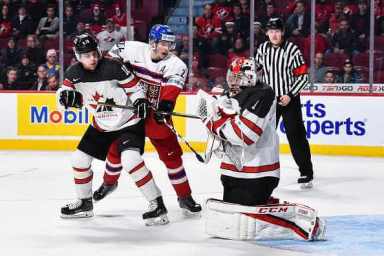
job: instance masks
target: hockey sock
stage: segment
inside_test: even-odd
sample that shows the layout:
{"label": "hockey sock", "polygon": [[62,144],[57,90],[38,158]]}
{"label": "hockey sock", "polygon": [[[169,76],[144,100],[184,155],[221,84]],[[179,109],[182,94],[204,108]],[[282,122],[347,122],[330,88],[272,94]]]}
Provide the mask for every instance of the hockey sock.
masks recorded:
{"label": "hockey sock", "polygon": [[168,172],[168,176],[171,183],[176,193],[179,198],[183,198],[187,197],[191,195],[191,190],[185,170],[180,159],[179,164],[179,165],[175,167],[175,163],[167,162],[163,162],[166,164]]}
{"label": "hockey sock", "polygon": [[119,153],[118,155],[117,147],[115,143],[113,143],[110,147],[107,156],[104,175],[103,177],[104,183],[105,184],[110,186],[116,184],[120,176],[122,168],[121,159]]}
{"label": "hockey sock", "polygon": [[129,174],[132,178],[136,185],[142,193],[147,200],[150,201],[162,195],[154,180],[151,171],[146,167],[144,162],[139,152],[132,150],[127,150],[122,152],[121,159],[123,167]]}
{"label": "hockey sock", "polygon": [[91,167],[92,157],[77,149],[72,156],[72,166],[74,175],[74,179],[76,190],[77,195],[79,199],[90,198],[92,195],[92,183],[93,173]]}

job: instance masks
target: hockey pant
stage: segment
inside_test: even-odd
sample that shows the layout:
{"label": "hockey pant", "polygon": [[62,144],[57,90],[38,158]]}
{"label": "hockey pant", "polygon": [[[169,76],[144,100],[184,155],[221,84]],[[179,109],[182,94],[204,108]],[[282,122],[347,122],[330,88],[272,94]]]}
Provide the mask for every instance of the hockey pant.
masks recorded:
{"label": "hockey pant", "polygon": [[[245,206],[237,204],[228,203],[217,199],[208,199],[206,207],[206,233],[211,236],[222,238],[240,240],[256,240],[279,239],[320,240],[318,236],[319,233],[325,234],[325,226],[324,222],[319,219],[315,210],[307,206],[289,203],[254,206]],[[324,226],[318,226],[323,223]]]}
{"label": "hockey pant", "polygon": [[[182,150],[177,139],[176,135],[172,134],[168,137],[163,139],[150,139],[151,143],[153,144],[157,151],[160,159],[165,165],[167,169],[169,179],[176,193],[179,198],[183,198],[187,197],[191,195],[191,191],[182,160]],[[104,174],[104,183],[111,185],[115,184],[120,176],[121,167],[120,159],[118,151],[116,147],[111,147],[108,153],[107,160],[106,170]],[[120,168],[113,171],[111,167],[116,168]],[[136,184],[138,185],[137,181],[135,180]]]}

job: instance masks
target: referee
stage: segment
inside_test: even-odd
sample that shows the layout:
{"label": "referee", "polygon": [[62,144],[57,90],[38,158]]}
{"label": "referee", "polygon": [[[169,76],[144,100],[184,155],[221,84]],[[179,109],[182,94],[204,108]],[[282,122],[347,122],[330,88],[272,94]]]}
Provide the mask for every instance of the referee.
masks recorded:
{"label": "referee", "polygon": [[303,121],[299,91],[309,82],[308,72],[308,68],[298,47],[291,42],[285,41],[284,36],[284,26],[281,18],[270,18],[266,27],[269,40],[258,47],[255,59],[262,66],[263,72],[263,81],[274,89],[278,102],[276,113],[276,127],[281,116],[282,116],[286,130],[287,137],[293,157],[299,169],[301,175],[298,181],[305,188],[312,187],[313,173],[309,144],[306,137],[306,133]]}

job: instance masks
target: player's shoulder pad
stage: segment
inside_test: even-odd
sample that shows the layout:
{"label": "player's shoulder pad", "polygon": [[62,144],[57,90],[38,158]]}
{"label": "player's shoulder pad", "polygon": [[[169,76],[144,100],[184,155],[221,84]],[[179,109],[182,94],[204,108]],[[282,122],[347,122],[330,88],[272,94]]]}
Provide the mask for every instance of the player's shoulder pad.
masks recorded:
{"label": "player's shoulder pad", "polygon": [[245,98],[246,98],[246,102],[243,103],[244,108],[260,117],[265,117],[268,113],[273,103],[275,98],[275,94],[273,90],[270,86],[258,84],[258,86],[257,87],[253,87],[247,88],[241,93],[243,93],[247,94]]}
{"label": "player's shoulder pad", "polygon": [[104,62],[103,65],[115,67],[118,66],[123,65],[123,62],[121,60],[114,58],[103,58],[102,62],[103,61]]}
{"label": "player's shoulder pad", "polygon": [[168,76],[176,75],[180,75],[180,72],[184,72],[186,74],[188,70],[187,66],[186,65],[180,58],[175,55],[172,54],[169,58],[168,61],[168,69],[165,75]]}
{"label": "player's shoulder pad", "polygon": [[122,61],[115,59],[103,59],[102,65],[101,68],[101,72],[103,72],[104,73],[106,77],[110,77],[114,78],[116,76],[118,77],[122,75],[124,76],[126,75],[130,75],[131,73],[126,67],[123,63]]}
{"label": "player's shoulder pad", "polygon": [[138,41],[125,41],[124,44],[124,50],[128,52],[137,54],[140,50],[149,48],[149,45],[146,43]]}
{"label": "player's shoulder pad", "polygon": [[72,83],[74,78],[79,78],[81,74],[82,69],[81,64],[82,63],[78,62],[74,64],[73,64],[67,68],[67,69],[64,74],[64,79],[67,79],[71,81]]}

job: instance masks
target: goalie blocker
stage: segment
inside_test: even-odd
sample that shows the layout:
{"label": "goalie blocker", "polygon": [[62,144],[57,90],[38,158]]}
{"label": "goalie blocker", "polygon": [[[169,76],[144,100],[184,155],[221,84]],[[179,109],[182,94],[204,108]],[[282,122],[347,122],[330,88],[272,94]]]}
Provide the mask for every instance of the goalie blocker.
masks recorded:
{"label": "goalie blocker", "polygon": [[285,202],[281,204],[261,205],[255,207],[229,203],[215,199],[208,199],[206,205],[206,221],[205,230],[208,235],[215,237],[238,240],[256,240],[279,239],[296,239],[310,241],[321,240],[325,240],[325,221],[319,218],[315,210],[307,206]]}

